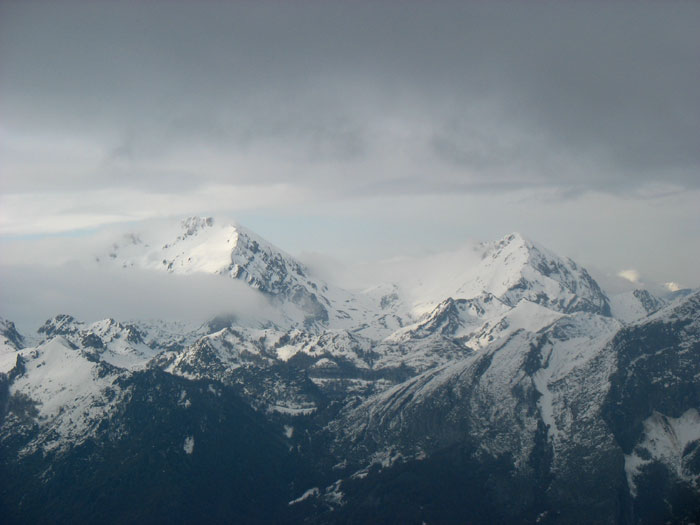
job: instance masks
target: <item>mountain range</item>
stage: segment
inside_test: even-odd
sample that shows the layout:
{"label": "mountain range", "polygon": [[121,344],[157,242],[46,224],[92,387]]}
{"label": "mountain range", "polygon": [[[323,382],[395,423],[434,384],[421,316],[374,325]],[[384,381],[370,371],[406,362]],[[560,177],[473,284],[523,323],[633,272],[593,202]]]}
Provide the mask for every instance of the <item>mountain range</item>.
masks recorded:
{"label": "mountain range", "polygon": [[583,267],[514,232],[495,242],[475,243],[404,278],[357,291],[336,286],[246,228],[207,217],[191,217],[159,234],[134,233],[121,237],[94,258],[97,266],[188,275],[206,273],[241,282],[267,306],[250,317],[224,312],[200,326],[162,320],[79,320],[64,312],[48,320],[33,334],[20,334],[11,320],[0,320],[0,513],[7,523],[76,522],[401,523],[691,523],[700,521],[700,291],[685,290],[661,298],[643,289],[613,295],[606,293]]}

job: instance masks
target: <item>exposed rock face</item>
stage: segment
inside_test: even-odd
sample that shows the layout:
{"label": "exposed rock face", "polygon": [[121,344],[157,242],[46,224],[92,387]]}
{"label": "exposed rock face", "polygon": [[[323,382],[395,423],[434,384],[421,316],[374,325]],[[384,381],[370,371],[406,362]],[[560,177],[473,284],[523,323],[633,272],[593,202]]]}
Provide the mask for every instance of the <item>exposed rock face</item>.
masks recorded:
{"label": "exposed rock face", "polygon": [[24,338],[17,330],[13,322],[0,318],[0,344],[5,347],[11,348],[17,350],[23,348],[24,344]]}

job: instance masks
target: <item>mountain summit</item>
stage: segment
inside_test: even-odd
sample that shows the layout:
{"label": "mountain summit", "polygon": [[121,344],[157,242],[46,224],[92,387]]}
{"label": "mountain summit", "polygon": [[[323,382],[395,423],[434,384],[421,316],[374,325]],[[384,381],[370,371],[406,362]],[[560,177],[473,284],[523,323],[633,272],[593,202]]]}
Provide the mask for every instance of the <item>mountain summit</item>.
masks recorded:
{"label": "mountain summit", "polygon": [[564,313],[579,311],[587,311],[609,316],[610,312],[607,298],[598,285],[590,276],[587,271],[568,258],[562,258],[517,233],[513,233],[494,243],[484,243],[481,260],[476,267],[468,270],[462,278],[464,282],[457,288],[456,295],[473,296],[477,293],[486,292],[490,293],[512,306],[524,299]]}
{"label": "mountain summit", "polygon": [[132,233],[125,235],[122,241],[113,244],[108,257],[123,267],[137,267],[161,270],[173,273],[186,274],[199,272],[224,275],[242,280],[265,293],[275,295],[286,292],[287,287],[305,279],[305,269],[300,263],[249,230],[237,224],[220,224],[211,217],[192,217],[183,219],[176,230],[167,229],[157,234]]}
{"label": "mountain summit", "polygon": [[323,281],[310,277],[306,268],[296,260],[249,230],[237,224],[220,223],[211,217],[189,217],[182,220],[175,231],[170,230],[157,234],[129,233],[121,242],[113,243],[107,259],[125,268],[133,267],[182,274],[204,273],[221,275],[244,282],[254,289],[280,304],[291,304],[302,312],[304,320],[308,323],[328,321],[330,302],[323,294],[328,291],[328,287]]}

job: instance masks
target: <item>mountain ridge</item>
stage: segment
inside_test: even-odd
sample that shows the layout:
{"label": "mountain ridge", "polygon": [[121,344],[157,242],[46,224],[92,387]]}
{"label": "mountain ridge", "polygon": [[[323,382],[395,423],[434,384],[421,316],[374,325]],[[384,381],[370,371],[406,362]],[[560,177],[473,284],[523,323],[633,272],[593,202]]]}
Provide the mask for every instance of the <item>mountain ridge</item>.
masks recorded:
{"label": "mountain ridge", "polygon": [[[697,381],[700,369],[700,291],[668,303],[644,291],[611,300],[583,268],[516,234],[470,248],[470,266],[420,277],[409,291],[405,283],[387,285],[369,294],[343,290],[314,278],[304,266],[266,242],[209,218],[183,220],[173,240],[157,242],[135,233],[108,261],[127,268],[157,265],[160,272],[206,272],[241,281],[269,298],[286,322],[248,323],[223,315],[200,326],[140,320],[83,322],[61,313],[40,326],[36,345],[2,319],[3,347],[0,374],[0,466],[19,481],[0,486],[0,503],[18,523],[25,491],[38,510],[45,507],[35,495],[45,490],[73,502],[80,483],[68,475],[77,461],[90,479],[111,479],[109,469],[121,469],[120,454],[141,458],[127,470],[130,476],[150,460],[133,448],[132,438],[167,459],[161,484],[177,493],[181,473],[217,454],[243,472],[251,472],[239,462],[249,453],[264,478],[277,488],[268,496],[277,519],[301,523],[362,521],[368,515],[399,510],[409,520],[488,523],[494,520],[576,524],[583,515],[600,522],[651,523],[660,519],[692,520],[700,499],[700,426]],[[429,496],[446,504],[472,492],[487,500],[446,514],[435,506],[415,506]],[[228,520],[251,515],[249,505],[230,492],[236,504],[219,517]],[[241,416],[253,426],[256,442],[243,440],[231,418]],[[169,510],[179,508],[146,482],[136,485]],[[257,444],[264,444],[284,469],[276,479]],[[218,474],[221,488],[240,490],[237,474]],[[312,297],[327,310],[327,318],[305,308],[303,297]],[[237,453],[211,437],[230,436],[245,447]],[[89,507],[103,521],[118,521],[123,514],[110,502],[111,516]],[[113,496],[140,501],[127,487],[116,487]],[[186,245],[196,254],[215,253],[209,264],[183,250]],[[437,482],[447,471],[454,481],[449,487]],[[178,518],[178,510],[159,518]]]}

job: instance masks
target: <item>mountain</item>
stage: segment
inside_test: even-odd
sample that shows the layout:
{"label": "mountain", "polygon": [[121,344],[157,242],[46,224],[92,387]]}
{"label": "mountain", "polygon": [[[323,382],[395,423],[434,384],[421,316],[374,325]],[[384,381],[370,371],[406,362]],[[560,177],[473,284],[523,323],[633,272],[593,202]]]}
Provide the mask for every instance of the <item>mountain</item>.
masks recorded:
{"label": "mountain", "polygon": [[668,301],[642,290],[608,297],[582,267],[515,233],[495,242],[473,244],[447,258],[431,257],[418,273],[362,291],[345,290],[316,277],[306,266],[241,226],[198,217],[186,219],[168,231],[133,233],[114,244],[98,264],[188,275],[205,273],[239,281],[268,301],[274,315],[268,320],[247,321],[224,314],[198,327],[176,322],[108,319],[84,322],[64,313],[47,320],[33,337],[23,337],[11,321],[0,320],[0,510],[6,522],[129,522],[452,523],[530,522],[535,523],[692,523],[700,516],[700,291]]}
{"label": "mountain", "polygon": [[[522,331],[465,359],[432,369],[348,408],[329,426],[333,450],[347,458],[349,475],[342,482],[346,505],[338,510],[342,520],[355,515],[368,515],[379,509],[412,506],[414,515],[437,520],[476,522],[511,521],[566,523],[595,522],[648,523],[696,520],[700,504],[698,448],[700,444],[700,382],[700,292],[678,306],[670,307],[628,328],[609,318],[579,312],[562,317],[538,332]],[[452,499],[474,491],[474,508],[442,510],[446,489]],[[444,470],[454,477],[460,488],[431,484]],[[435,497],[431,514],[420,506]],[[456,472],[479,471],[478,477]],[[429,481],[416,481],[416,477],[429,475]]]}
{"label": "mountain", "polygon": [[490,294],[510,306],[515,306],[520,300],[525,299],[560,312],[588,311],[605,315],[610,315],[608,298],[586,271],[570,259],[560,257],[545,248],[517,233],[513,233],[496,242],[479,243],[457,253],[458,259],[445,261],[445,268],[434,268],[430,275],[423,277],[411,293],[418,298],[415,302],[418,308],[436,304],[448,297],[455,299],[473,299],[485,293]]}

